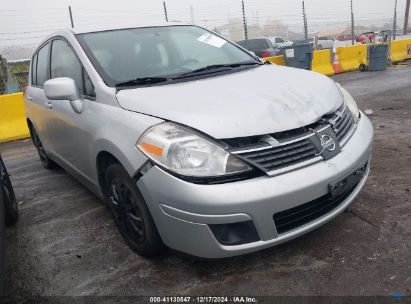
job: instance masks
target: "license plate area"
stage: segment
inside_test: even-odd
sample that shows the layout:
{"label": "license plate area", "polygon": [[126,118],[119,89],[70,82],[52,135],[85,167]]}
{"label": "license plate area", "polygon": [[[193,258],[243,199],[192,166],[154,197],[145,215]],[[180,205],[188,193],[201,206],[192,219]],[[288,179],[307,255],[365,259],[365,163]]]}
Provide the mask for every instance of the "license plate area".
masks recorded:
{"label": "license plate area", "polygon": [[344,194],[350,190],[364,177],[367,167],[368,163],[365,164],[359,167],[349,174],[342,178],[341,178],[337,181],[333,182],[329,184],[329,188],[331,197],[334,198],[338,197]]}

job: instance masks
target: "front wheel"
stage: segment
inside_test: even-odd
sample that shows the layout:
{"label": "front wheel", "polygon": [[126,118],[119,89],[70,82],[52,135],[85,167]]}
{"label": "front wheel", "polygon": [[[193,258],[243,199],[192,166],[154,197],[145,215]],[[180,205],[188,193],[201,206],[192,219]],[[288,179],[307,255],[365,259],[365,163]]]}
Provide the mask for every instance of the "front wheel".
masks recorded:
{"label": "front wheel", "polygon": [[114,220],[119,231],[130,248],[141,256],[149,257],[156,256],[162,253],[165,248],[149,211],[143,198],[134,181],[120,164],[111,164],[106,172],[105,185],[105,197],[113,216]]}

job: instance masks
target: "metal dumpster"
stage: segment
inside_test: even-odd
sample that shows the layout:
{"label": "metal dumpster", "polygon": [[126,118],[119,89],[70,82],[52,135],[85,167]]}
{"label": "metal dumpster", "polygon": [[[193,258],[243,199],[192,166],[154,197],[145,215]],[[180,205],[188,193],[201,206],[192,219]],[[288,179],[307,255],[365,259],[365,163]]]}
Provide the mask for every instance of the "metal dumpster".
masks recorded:
{"label": "metal dumpster", "polygon": [[310,70],[311,68],[312,54],[313,50],[313,46],[307,43],[302,43],[300,44],[294,44],[294,45],[281,48],[282,54],[284,58],[285,62],[287,66],[292,67]]}
{"label": "metal dumpster", "polygon": [[378,44],[374,45],[370,45],[368,48],[368,70],[371,71],[381,71],[386,70],[386,68],[388,61],[388,52],[389,48],[388,44]]}

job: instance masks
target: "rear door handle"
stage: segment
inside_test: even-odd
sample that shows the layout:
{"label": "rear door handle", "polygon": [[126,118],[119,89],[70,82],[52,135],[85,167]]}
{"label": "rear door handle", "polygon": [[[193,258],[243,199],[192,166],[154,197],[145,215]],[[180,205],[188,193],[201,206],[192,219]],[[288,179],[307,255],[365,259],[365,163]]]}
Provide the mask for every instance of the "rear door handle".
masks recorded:
{"label": "rear door handle", "polygon": [[49,102],[45,102],[47,108],[52,109],[52,104]]}

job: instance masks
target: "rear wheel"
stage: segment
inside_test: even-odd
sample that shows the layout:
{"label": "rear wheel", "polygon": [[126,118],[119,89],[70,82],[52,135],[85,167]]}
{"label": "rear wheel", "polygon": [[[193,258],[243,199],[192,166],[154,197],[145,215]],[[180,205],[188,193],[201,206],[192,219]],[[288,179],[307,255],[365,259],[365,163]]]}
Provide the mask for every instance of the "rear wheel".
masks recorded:
{"label": "rear wheel", "polygon": [[119,164],[111,164],[106,172],[105,185],[105,192],[106,200],[114,218],[115,223],[124,239],[130,248],[141,256],[149,257],[156,256],[162,253],[165,248],[149,211],[144,200],[133,179],[128,174],[126,170]]}
{"label": "rear wheel", "polygon": [[46,151],[35,129],[32,126],[31,131],[33,143],[37,150],[40,159],[44,168],[48,169],[52,169],[56,167],[56,163],[50,159],[47,155]]}

